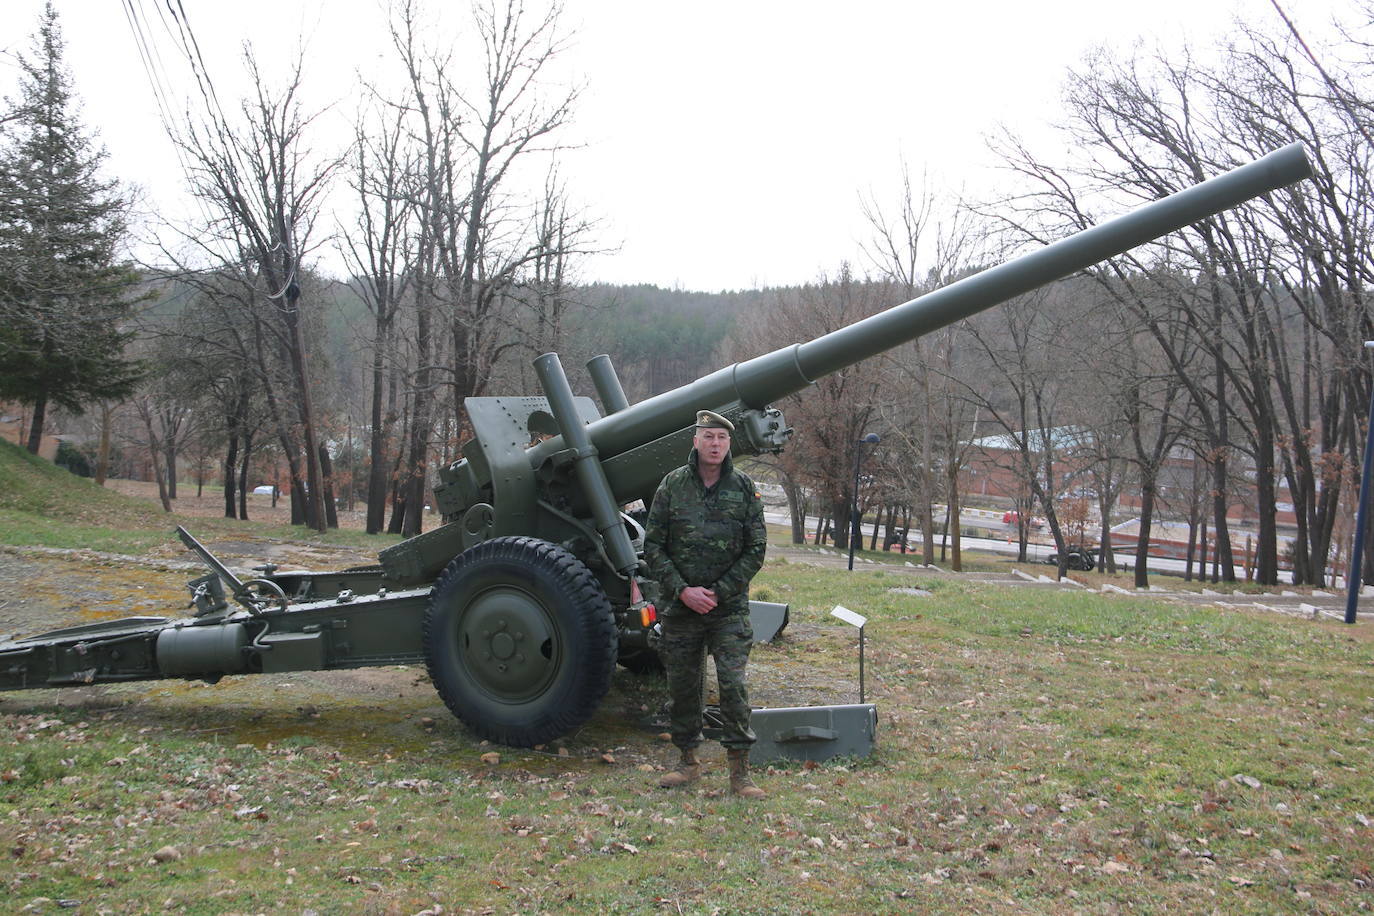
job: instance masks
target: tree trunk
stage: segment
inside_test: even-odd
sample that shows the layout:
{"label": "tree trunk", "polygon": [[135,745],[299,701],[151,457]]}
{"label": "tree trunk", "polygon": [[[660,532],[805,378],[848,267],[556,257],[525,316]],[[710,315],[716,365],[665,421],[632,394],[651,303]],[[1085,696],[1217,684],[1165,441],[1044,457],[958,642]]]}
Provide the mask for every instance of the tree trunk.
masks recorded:
{"label": "tree trunk", "polygon": [[291,524],[296,525],[305,525],[308,512],[308,498],[305,491],[306,487],[305,483],[297,478],[293,478],[290,486]]}
{"label": "tree trunk", "polygon": [[832,498],[832,515],[834,522],[834,546],[841,550],[848,550],[850,540],[853,536],[855,507],[847,497]]}
{"label": "tree trunk", "polygon": [[163,473],[159,460],[159,455],[162,450],[154,433],[150,411],[141,410],[148,438],[149,448],[149,458],[152,465],[152,475],[157,481],[160,500],[165,512],[171,513],[172,509]]}
{"label": "tree trunk", "polygon": [[1157,484],[1155,468],[1148,468],[1141,471],[1141,510],[1135,559],[1134,584],[1137,589],[1145,589],[1149,588],[1148,573],[1148,552],[1151,539],[1153,515]]}
{"label": "tree trunk", "polygon": [[338,529],[338,523],[336,499],[333,487],[333,475],[332,462],[325,444],[321,442],[318,446],[318,459],[320,464],[324,489],[323,499],[327,528]]}
{"label": "tree trunk", "polygon": [[1213,544],[1214,571],[1212,577],[1213,582],[1222,581],[1235,582],[1234,560],[1232,552],[1227,519],[1227,491],[1229,483],[1228,461],[1224,453],[1214,464],[1212,500],[1214,535]]}
{"label": "tree trunk", "polygon": [[948,530],[951,546],[951,570],[958,572],[962,571],[960,505],[958,487],[958,474],[957,469],[952,469],[947,475],[947,486],[949,511]]}
{"label": "tree trunk", "polygon": [[1199,521],[1199,507],[1194,493],[1189,509],[1188,524],[1188,534],[1185,563],[1185,581],[1191,581],[1193,577],[1193,569],[1196,556],[1197,532]]}
{"label": "tree trunk", "polygon": [[305,524],[322,533],[328,527],[324,509],[324,484],[316,447],[318,442],[304,340],[300,329],[299,294],[292,283],[286,293],[288,307],[285,312],[290,334],[289,356],[297,391],[298,405],[303,437],[302,448],[306,465],[307,505]]}
{"label": "tree trunk", "polygon": [[413,400],[413,413],[410,428],[409,454],[397,510],[404,508],[400,532],[408,538],[420,534],[423,527],[423,510],[425,505],[429,440],[432,425],[431,406],[433,399],[430,365],[430,304],[425,300],[417,304],[417,319],[415,340],[417,367]]}
{"label": "tree trunk", "polygon": [[1272,420],[1263,424],[1256,432],[1257,465],[1255,482],[1258,519],[1258,536],[1253,559],[1247,562],[1247,576],[1253,572],[1254,581],[1264,585],[1276,585],[1278,581],[1276,498],[1273,461],[1274,447]]}
{"label": "tree trunk", "polygon": [[934,520],[932,502],[928,497],[922,499],[920,507],[920,523],[922,530],[922,550],[923,564],[929,566],[935,563]]}
{"label": "tree trunk", "polygon": [[164,448],[166,459],[166,470],[168,497],[172,500],[177,499],[177,454],[178,450],[173,436],[169,434],[164,444]]}
{"label": "tree trunk", "polygon": [[919,471],[919,478],[921,490],[918,512],[922,533],[922,552],[923,564],[927,566],[933,565],[935,560],[933,523],[934,523],[933,503],[935,484],[932,469],[934,462],[932,403],[929,381],[929,371],[922,372],[923,384],[923,412],[924,416],[922,433],[921,464]]}
{"label": "tree trunk", "polygon": [[236,429],[231,428],[228,438],[226,455],[223,466],[224,484],[224,517],[232,519],[236,517],[236,482],[235,478],[238,468],[238,455],[239,439]]}
{"label": "tree trunk", "polygon": [[1198,546],[1198,582],[1205,582],[1207,578],[1208,538],[1208,529],[1205,517],[1199,521]]}
{"label": "tree trunk", "polygon": [[1111,532],[1110,519],[1105,513],[1101,520],[1098,559],[1099,571],[1114,575],[1117,571],[1115,555],[1111,539]]}
{"label": "tree trunk", "polygon": [[806,539],[805,520],[805,508],[802,490],[789,475],[783,475],[783,486],[789,505],[789,511],[791,526],[791,542],[795,545],[804,544]]}
{"label": "tree trunk", "polygon": [[403,529],[406,513],[406,500],[405,489],[398,487],[393,500],[393,506],[391,518],[386,533],[399,535],[403,533]]}
{"label": "tree trunk", "polygon": [[47,396],[45,391],[33,402],[33,411],[27,445],[27,449],[31,454],[38,455],[40,451],[47,408]]}
{"label": "tree trunk", "polygon": [[387,427],[383,423],[383,405],[385,374],[386,332],[384,324],[379,318],[377,325],[378,340],[375,346],[372,368],[372,399],[370,416],[371,428],[369,440],[369,454],[370,458],[366,528],[367,534],[376,534],[382,530],[385,522],[386,501],[389,488],[386,457]]}
{"label": "tree trunk", "polygon": [[[249,431],[243,434],[243,453],[239,478],[238,494],[239,504],[239,519],[248,521],[247,502],[247,496],[249,492],[250,466],[252,447],[253,433]],[[275,481],[274,480],[273,504],[275,508],[276,498]]]}
{"label": "tree trunk", "polygon": [[112,418],[113,410],[107,402],[101,402],[100,408],[101,414],[101,427],[98,453],[97,458],[95,483],[103,488],[108,471],[111,444]]}

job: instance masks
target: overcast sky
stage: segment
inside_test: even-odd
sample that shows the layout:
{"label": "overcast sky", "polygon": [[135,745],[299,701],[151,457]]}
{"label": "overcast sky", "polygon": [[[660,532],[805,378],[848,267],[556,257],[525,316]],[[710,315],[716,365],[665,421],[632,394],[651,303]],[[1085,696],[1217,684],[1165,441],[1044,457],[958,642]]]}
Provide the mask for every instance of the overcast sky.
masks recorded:
{"label": "overcast sky", "polygon": [[[585,87],[569,137],[585,144],[562,164],[574,197],[601,222],[600,239],[619,250],[583,265],[581,279],[717,290],[806,282],[848,260],[864,269],[858,246],[866,234],[860,194],[889,195],[896,186],[901,158],[947,185],[975,190],[991,183],[983,139],[1000,124],[1036,139],[1059,117],[1062,77],[1090,49],[1103,44],[1127,47],[1137,39],[1174,48],[1185,40],[1207,47],[1237,16],[1272,31],[1278,23],[1269,0],[1152,0],[1148,3],[1078,0],[927,2],[694,0],[688,4],[641,0],[568,0],[565,18],[577,36],[561,60],[567,74]],[[240,47],[251,40],[264,60],[287,54],[302,35],[308,49],[306,89],[314,107],[334,106],[322,122],[324,143],[346,141],[355,72],[376,74],[389,64],[377,0],[181,0],[215,81],[227,97],[240,87]],[[179,167],[162,127],[125,12],[128,3],[146,11],[169,73],[181,73],[175,47],[156,17],[165,0],[56,0],[86,121],[109,150],[111,173],[141,188],[155,210],[184,213]],[[0,50],[26,50],[43,0],[5,0]],[[1284,0],[1285,8],[1313,35],[1325,33],[1334,11],[1349,11],[1353,0]],[[16,69],[10,56],[0,59],[0,86],[11,95]],[[463,0],[431,4],[460,27]]]}

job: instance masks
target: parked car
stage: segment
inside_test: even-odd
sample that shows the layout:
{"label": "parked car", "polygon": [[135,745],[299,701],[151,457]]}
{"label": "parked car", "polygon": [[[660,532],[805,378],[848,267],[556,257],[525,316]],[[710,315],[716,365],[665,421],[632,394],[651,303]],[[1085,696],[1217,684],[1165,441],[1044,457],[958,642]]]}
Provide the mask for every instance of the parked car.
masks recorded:
{"label": "parked car", "polygon": [[252,491],[253,495],[272,495],[274,491],[274,487],[268,485],[256,486]]}
{"label": "parked car", "polygon": [[[1070,548],[1067,552],[1067,568],[1072,570],[1089,571],[1093,570],[1096,564],[1095,551],[1089,548]],[[1057,566],[1059,562],[1059,553],[1054,553],[1047,557],[1045,563]]]}

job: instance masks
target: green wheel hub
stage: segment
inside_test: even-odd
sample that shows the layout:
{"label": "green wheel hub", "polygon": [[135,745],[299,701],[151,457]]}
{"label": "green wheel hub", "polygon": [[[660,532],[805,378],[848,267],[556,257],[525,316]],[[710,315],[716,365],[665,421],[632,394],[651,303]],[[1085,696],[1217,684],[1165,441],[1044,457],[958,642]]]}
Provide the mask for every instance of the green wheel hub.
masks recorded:
{"label": "green wheel hub", "polygon": [[463,614],[458,635],[461,651],[475,684],[495,698],[511,702],[522,702],[543,692],[556,675],[561,664],[558,628],[541,602],[525,590],[515,586],[496,586],[488,589],[474,599]]}

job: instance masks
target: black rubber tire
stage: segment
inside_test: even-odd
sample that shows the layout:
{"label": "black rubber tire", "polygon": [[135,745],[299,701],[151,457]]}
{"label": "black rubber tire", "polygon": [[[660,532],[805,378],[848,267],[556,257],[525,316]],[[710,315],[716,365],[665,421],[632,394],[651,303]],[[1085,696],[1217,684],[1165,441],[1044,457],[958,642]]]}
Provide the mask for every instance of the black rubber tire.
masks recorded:
{"label": "black rubber tire", "polygon": [[531,537],[500,537],[474,546],[451,561],[434,585],[424,620],[423,637],[429,675],[448,708],[478,736],[503,744],[525,748],[545,744],[587,722],[610,687],[619,644],[611,607],[596,578],[578,558],[558,545]]}

